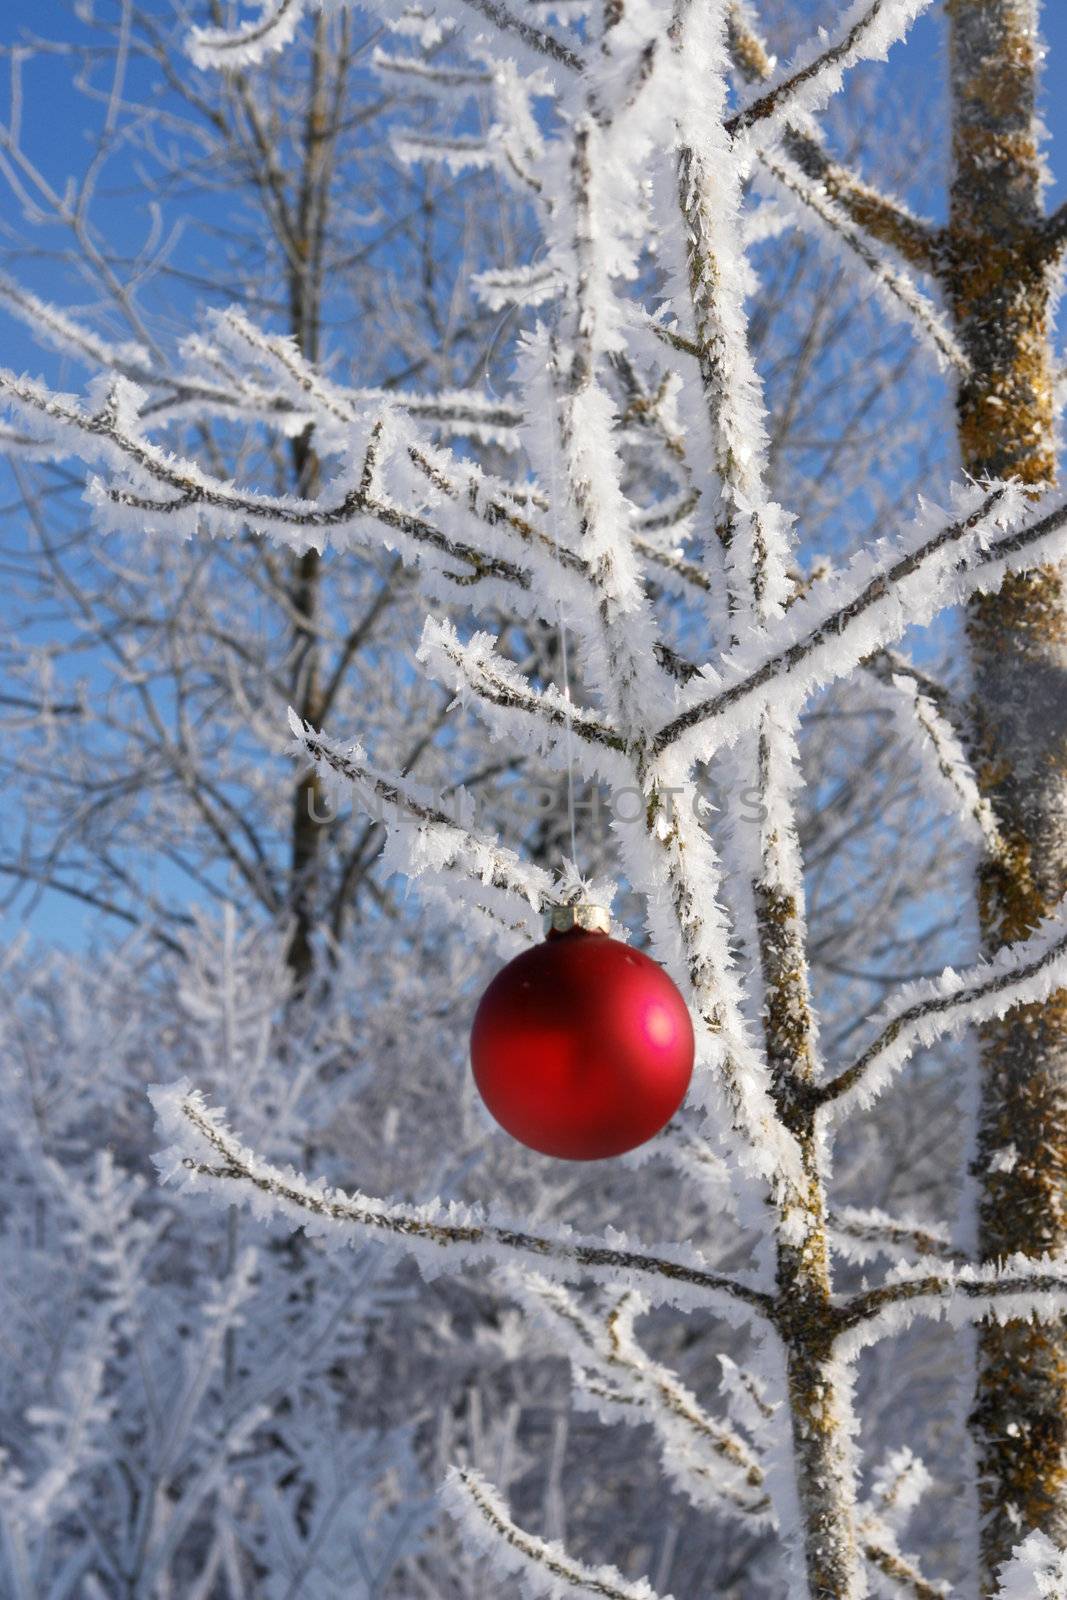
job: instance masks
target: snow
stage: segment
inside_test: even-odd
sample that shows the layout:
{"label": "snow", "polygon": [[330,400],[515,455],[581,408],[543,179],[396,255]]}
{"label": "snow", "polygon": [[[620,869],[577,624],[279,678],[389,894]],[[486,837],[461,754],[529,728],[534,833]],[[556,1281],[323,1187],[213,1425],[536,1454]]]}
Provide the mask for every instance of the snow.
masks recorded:
{"label": "snow", "polygon": [[1000,1568],[996,1600],[1063,1600],[1067,1593],[1067,1554],[1059,1550],[1045,1534],[1035,1530],[1029,1534],[1014,1551],[1010,1560]]}

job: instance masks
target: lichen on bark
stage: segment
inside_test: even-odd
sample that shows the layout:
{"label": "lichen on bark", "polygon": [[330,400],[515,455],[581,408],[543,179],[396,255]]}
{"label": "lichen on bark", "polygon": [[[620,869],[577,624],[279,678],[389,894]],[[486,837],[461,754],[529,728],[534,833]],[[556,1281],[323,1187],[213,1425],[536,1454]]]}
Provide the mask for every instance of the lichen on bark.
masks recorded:
{"label": "lichen on bark", "polygon": [[[1055,446],[1049,304],[1052,271],[1045,237],[1035,105],[1039,56],[1034,0],[949,0],[954,175],[942,273],[970,371],[957,388],[957,417],[962,462],[974,476],[1014,477],[1040,491],[1055,477]],[[1030,932],[1067,891],[1067,612],[1062,571],[1044,569],[1009,578],[1000,591],[972,602],[967,627],[973,670],[979,782],[997,813],[1006,850],[979,870],[978,897],[983,944],[990,953]],[[1067,1248],[1067,996],[1062,992],[981,1029],[981,1093],[975,1167],[979,1185],[979,1246],[984,1260]],[[1061,1323],[1014,1322],[982,1329],[972,1424],[978,1452],[983,1558],[989,1576],[1032,1527],[1067,1544],[1067,1332]]]}

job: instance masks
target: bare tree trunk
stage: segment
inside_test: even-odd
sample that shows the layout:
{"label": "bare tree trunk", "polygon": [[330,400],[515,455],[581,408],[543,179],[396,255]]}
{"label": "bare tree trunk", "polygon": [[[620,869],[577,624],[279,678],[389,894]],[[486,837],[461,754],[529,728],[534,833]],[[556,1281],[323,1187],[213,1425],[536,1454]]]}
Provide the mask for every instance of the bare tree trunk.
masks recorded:
{"label": "bare tree trunk", "polygon": [[[328,71],[328,23],[321,15],[315,28],[301,177],[288,243],[290,255],[289,290],[290,332],[305,359],[318,363],[321,353],[322,250],[329,207],[332,142],[336,132],[336,106],[331,119],[331,101],[343,92],[339,79],[332,93]],[[315,773],[300,777],[294,791],[290,846],[290,905],[295,923],[287,957],[299,992],[305,989],[313,969],[312,933],[317,919],[316,880],[320,857],[319,786]],[[296,620],[292,664],[292,704],[304,721],[318,727],[321,717],[321,654],[316,631],[321,585],[321,558],[313,549],[291,559],[291,602]],[[291,443],[295,493],[303,498],[314,499],[320,488],[320,464],[310,428]],[[347,73],[347,23],[335,72]]]}
{"label": "bare tree trunk", "polygon": [[[774,822],[763,831],[761,875],[755,886],[756,922],[764,987],[763,1030],[777,1113],[797,1141],[803,1164],[802,1230],[779,1230],[776,1277],[779,1300],[779,1330],[786,1348],[786,1379],[808,1590],[812,1600],[851,1600],[865,1592],[856,1534],[855,1481],[848,1430],[849,1394],[842,1391],[842,1373],[833,1353],[838,1320],[832,1298],[825,1178],[812,1091],[817,1072],[817,1043],[806,947],[805,909],[799,883],[790,880],[787,844]],[[760,789],[765,798],[773,785],[773,772],[784,760],[767,725],[759,738]]]}
{"label": "bare tree trunk", "polygon": [[[1049,300],[1053,256],[1042,211],[1034,107],[1038,61],[1036,0],[949,0],[954,170],[944,269],[959,336],[973,370],[958,388],[958,427],[963,464],[971,474],[1017,478],[1040,489],[1051,481],[1055,470]],[[987,951],[1024,936],[1067,891],[1067,612],[1062,571],[1045,569],[1009,579],[999,593],[973,602],[969,618],[981,783],[996,807],[1008,848],[1003,859],[984,865],[979,884],[981,927]],[[979,1248],[985,1260],[1067,1249],[1067,992],[984,1027],[976,1171],[980,1187]],[[1030,1529],[1041,1528],[1060,1546],[1067,1544],[1067,1329],[1061,1324],[1014,1323],[982,1329],[973,1422],[979,1461],[983,1556],[988,1576]]]}
{"label": "bare tree trunk", "polygon": [[840,1365],[834,1359],[833,1342],[837,1329],[829,1276],[823,1183],[817,1169],[817,1144],[810,1112],[803,1118],[807,1128],[793,1127],[801,1141],[809,1178],[810,1203],[807,1233],[799,1244],[779,1244],[777,1277],[781,1309],[779,1328],[786,1345],[786,1376],[793,1444],[793,1455],[804,1545],[804,1561],[811,1600],[852,1600],[866,1592],[856,1536],[854,1477],[847,1426],[850,1397],[842,1388]]}

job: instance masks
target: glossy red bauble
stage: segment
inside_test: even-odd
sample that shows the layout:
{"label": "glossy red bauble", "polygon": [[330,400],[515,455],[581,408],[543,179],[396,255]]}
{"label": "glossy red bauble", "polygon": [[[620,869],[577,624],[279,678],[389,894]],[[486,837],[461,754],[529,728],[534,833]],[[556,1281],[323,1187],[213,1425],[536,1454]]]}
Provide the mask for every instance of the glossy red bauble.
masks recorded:
{"label": "glossy red bauble", "polygon": [[688,1088],[694,1059],[694,1035],[687,1007],[676,986],[656,961],[603,933],[576,929],[549,937],[508,964],[491,982],[477,1009],[471,1036],[471,1059],[478,1090],[495,1120],[518,1141],[544,1154],[576,1161],[612,1157],[639,1146],[657,1133],[678,1109]]}

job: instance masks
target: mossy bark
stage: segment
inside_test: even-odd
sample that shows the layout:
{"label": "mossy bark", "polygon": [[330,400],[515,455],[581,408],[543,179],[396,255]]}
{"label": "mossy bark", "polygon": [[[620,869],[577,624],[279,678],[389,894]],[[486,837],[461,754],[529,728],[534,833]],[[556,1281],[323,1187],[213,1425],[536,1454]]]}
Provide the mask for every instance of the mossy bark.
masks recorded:
{"label": "mossy bark", "polygon": [[[839,1318],[832,1299],[825,1184],[813,1093],[816,1066],[815,1029],[805,953],[804,911],[796,890],[791,890],[774,869],[781,843],[772,832],[765,842],[764,877],[756,886],[757,925],[765,993],[763,1030],[778,1114],[799,1144],[804,1181],[787,1226],[780,1227],[777,1250],[778,1329],[786,1349],[786,1378],[807,1587],[811,1600],[853,1600],[866,1592],[856,1528],[855,1479],[847,1421],[850,1405],[843,1372],[833,1353]],[[761,772],[765,772],[769,751],[761,739]]]}
{"label": "mossy bark", "polygon": [[833,1351],[839,1320],[831,1295],[824,1185],[812,1111],[797,1106],[791,1119],[801,1149],[807,1181],[803,1209],[803,1225],[795,1242],[780,1235],[777,1256],[778,1329],[786,1350],[786,1381],[803,1546],[803,1563],[810,1600],[856,1600],[867,1592],[857,1537],[854,1468],[847,1420],[851,1405],[846,1376]]}
{"label": "mossy bark", "polygon": [[[974,476],[1015,477],[1039,490],[1053,480],[1055,465],[1049,302],[1052,261],[1043,214],[1034,119],[1038,61],[1035,0],[949,0],[954,176],[942,271],[971,373],[959,386],[957,408],[962,465]],[[1067,891],[1067,607],[1062,570],[1048,568],[1010,578],[998,594],[976,599],[969,613],[980,784],[996,809],[1008,850],[981,869],[978,899],[986,951],[1025,936]],[[976,1155],[980,1251],[984,1259],[1067,1249],[1067,996],[1060,994],[982,1029],[981,1097]],[[983,1556],[988,1579],[1029,1529],[1038,1528],[1067,1546],[1067,1326],[1016,1322],[982,1329],[972,1425],[978,1454]]]}

